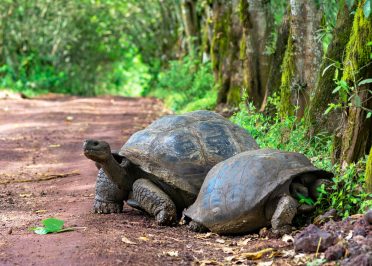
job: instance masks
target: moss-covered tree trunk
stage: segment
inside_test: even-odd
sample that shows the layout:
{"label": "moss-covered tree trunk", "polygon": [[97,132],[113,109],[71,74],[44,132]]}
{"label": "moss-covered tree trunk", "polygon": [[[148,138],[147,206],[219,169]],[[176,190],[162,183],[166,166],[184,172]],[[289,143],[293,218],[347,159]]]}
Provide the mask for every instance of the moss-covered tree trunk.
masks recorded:
{"label": "moss-covered tree trunk", "polygon": [[315,1],[299,0],[290,0],[290,33],[282,66],[282,74],[280,92],[281,96],[280,111],[281,116],[285,116],[294,112],[298,118],[304,116],[304,111],[309,102],[309,94],[315,86],[316,79],[321,58],[321,44],[316,39],[316,33],[320,26],[321,12],[317,7]]}
{"label": "moss-covered tree trunk", "polygon": [[282,63],[287,46],[289,31],[289,15],[287,12],[284,16],[282,23],[278,31],[278,35],[275,46],[275,52],[272,57],[270,64],[270,68],[268,76],[266,85],[264,90],[265,92],[264,98],[261,105],[260,112],[269,111],[265,110],[267,105],[267,101],[268,97],[274,93],[274,91],[279,90],[281,83],[281,72],[279,67]]}
{"label": "moss-covered tree trunk", "polygon": [[237,105],[240,101],[244,89],[248,94],[249,100],[253,101],[258,108],[262,101],[264,93],[263,86],[266,86],[269,70],[269,57],[265,52],[265,48],[266,40],[270,32],[269,28],[271,24],[269,23],[268,2],[263,0],[258,1],[238,0],[221,0],[219,1],[213,1],[213,35],[211,45],[211,60],[217,84],[219,88],[218,103],[225,103],[229,105]]}
{"label": "moss-covered tree trunk", "polygon": [[230,2],[232,1],[215,1],[213,5],[213,36],[211,44],[211,60],[216,82],[218,87],[218,94],[217,103],[227,103],[233,105],[239,101],[240,93],[239,81],[233,80],[232,76],[233,72],[238,72],[242,68],[239,59],[239,42],[241,35],[241,28],[234,15],[235,11],[233,8],[236,1]]}
{"label": "moss-covered tree trunk", "polygon": [[342,116],[340,110],[335,110],[325,116],[324,113],[330,103],[337,101],[337,95],[332,93],[335,87],[334,76],[334,67],[330,67],[324,72],[325,69],[331,64],[335,62],[341,62],[344,54],[345,48],[350,36],[350,33],[353,21],[353,15],[350,9],[349,9],[346,4],[339,10],[335,27],[333,33],[333,37],[319,71],[316,85],[314,90],[312,93],[310,104],[306,116],[306,122],[310,129],[311,134],[315,134],[321,131],[327,131],[331,133],[335,131],[339,124]]}
{"label": "moss-covered tree trunk", "polygon": [[[245,52],[248,63],[245,69],[246,76],[244,86],[247,90],[249,99],[259,108],[261,106],[265,93],[266,83],[267,85],[270,69],[271,56],[266,51],[266,45],[272,29],[273,23],[272,15],[270,12],[269,1],[263,0],[247,0],[248,5],[246,10],[244,1],[240,1],[241,3],[240,10],[244,33],[242,41],[246,41],[245,50],[244,52],[241,45],[241,55]],[[250,23],[244,23],[245,12],[249,14]],[[251,84],[252,80],[249,79],[254,79],[256,83],[252,87]],[[249,72],[251,76],[248,75]]]}
{"label": "moss-covered tree trunk", "polygon": [[197,0],[181,0],[181,6],[182,18],[185,32],[187,45],[189,53],[194,56],[194,52],[197,50],[199,41],[199,25],[197,17],[196,4]]}
{"label": "moss-covered tree trunk", "polygon": [[341,162],[348,163],[356,161],[369,152],[372,140],[372,118],[366,118],[367,110],[372,110],[372,82],[361,86],[357,86],[360,80],[372,77],[372,61],[370,57],[372,53],[372,47],[366,44],[372,41],[372,16],[365,17],[363,11],[363,5],[365,1],[360,1],[355,14],[352,28],[348,44],[347,43],[345,58],[343,62],[344,68],[342,79],[348,83],[350,87],[354,87],[350,94],[343,98],[348,107],[347,111],[347,119],[344,124],[341,151]]}

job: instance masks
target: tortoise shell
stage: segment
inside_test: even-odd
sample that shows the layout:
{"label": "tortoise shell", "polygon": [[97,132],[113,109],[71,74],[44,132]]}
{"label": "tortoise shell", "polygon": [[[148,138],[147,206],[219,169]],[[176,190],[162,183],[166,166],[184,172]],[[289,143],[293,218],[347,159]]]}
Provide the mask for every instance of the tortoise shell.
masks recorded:
{"label": "tortoise shell", "polygon": [[[271,224],[270,222],[272,214],[276,207],[276,202],[283,193],[289,194],[289,184],[298,176],[305,173],[311,173],[310,178],[310,183],[314,182],[317,178],[330,178],[332,174],[317,168],[312,165],[309,159],[300,153],[292,152],[287,152],[269,149],[260,149],[262,150],[248,151],[244,152],[230,158],[220,163],[213,167],[206,177],[195,202],[184,213],[186,216],[210,229],[213,232],[224,234],[233,234],[249,232]],[[272,210],[271,215],[267,211]]]}
{"label": "tortoise shell", "polygon": [[196,196],[208,171],[216,164],[234,155],[247,150],[258,149],[256,141],[243,129],[216,113],[208,111],[197,111],[179,115],[171,115],[165,116],[155,121],[145,129],[138,132],[131,136],[121,149],[119,154],[125,157],[144,171],[153,175],[160,180],[160,181]]}

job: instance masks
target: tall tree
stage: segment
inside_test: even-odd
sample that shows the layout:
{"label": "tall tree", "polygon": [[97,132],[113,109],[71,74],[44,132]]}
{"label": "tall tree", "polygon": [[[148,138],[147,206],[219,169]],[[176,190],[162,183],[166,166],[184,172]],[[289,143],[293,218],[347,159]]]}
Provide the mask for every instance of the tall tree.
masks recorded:
{"label": "tall tree", "polygon": [[[336,101],[337,95],[331,92],[335,89],[334,72],[334,67],[331,66],[340,63],[344,55],[345,48],[350,36],[350,33],[353,22],[353,12],[351,12],[355,7],[348,8],[345,2],[344,5],[339,10],[335,27],[333,31],[333,36],[325,57],[320,67],[315,88],[313,92],[306,116],[306,121],[310,128],[311,134],[315,134],[323,131],[334,132],[340,122],[342,114],[341,114],[340,110],[335,110],[325,116],[324,113],[328,107],[329,104]],[[337,69],[337,71],[342,71],[341,69]]]}
{"label": "tall tree", "polygon": [[199,22],[198,20],[196,7],[197,1],[195,0],[181,0],[181,4],[182,16],[187,44],[189,53],[193,55],[196,50],[197,50],[199,42],[199,37],[200,33],[199,28]]}
{"label": "tall tree", "polygon": [[211,57],[217,83],[219,87],[218,103],[226,103],[232,105],[236,105],[240,100],[244,89],[247,91],[249,99],[254,102],[256,106],[260,106],[263,97],[268,75],[270,57],[265,53],[265,45],[270,32],[269,2],[264,0],[257,1],[243,0],[221,1],[214,1],[212,9],[213,15],[213,35],[211,45]]}
{"label": "tall tree", "polygon": [[353,24],[349,40],[347,44],[345,58],[343,62],[344,69],[342,79],[348,85],[343,93],[340,94],[341,99],[348,108],[346,109],[347,115],[344,123],[341,150],[341,162],[346,163],[354,162],[369,152],[372,140],[372,118],[367,118],[367,110],[372,111],[372,83],[363,83],[362,80],[368,77],[372,77],[372,62],[371,58],[372,50],[372,46],[367,44],[372,41],[372,16],[366,17],[363,11],[363,7],[366,1],[359,1],[355,14]]}
{"label": "tall tree", "polygon": [[290,0],[290,33],[282,66],[282,75],[280,112],[282,116],[296,112],[296,117],[303,117],[305,108],[309,102],[309,94],[315,86],[316,79],[322,54],[321,44],[316,39],[316,31],[320,28],[321,12],[315,1],[299,0]]}

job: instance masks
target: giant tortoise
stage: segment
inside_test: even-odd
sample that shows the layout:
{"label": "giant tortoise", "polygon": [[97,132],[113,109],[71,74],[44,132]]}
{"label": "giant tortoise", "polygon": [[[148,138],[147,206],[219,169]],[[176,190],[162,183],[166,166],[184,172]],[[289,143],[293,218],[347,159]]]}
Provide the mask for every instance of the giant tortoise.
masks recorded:
{"label": "giant tortoise", "polygon": [[102,166],[97,181],[95,208],[97,212],[116,212],[121,210],[123,200],[127,200],[129,205],[143,210],[154,216],[159,225],[166,225],[174,223],[183,210],[194,202],[205,177],[210,169],[216,164],[234,155],[246,150],[259,149],[256,141],[243,129],[216,113],[208,111],[196,111],[181,115],[168,115],[157,120],[143,130],[139,131],[130,137],[117,154],[111,154],[110,146],[106,142],[97,140],[86,140],[84,144],[84,155]]}
{"label": "giant tortoise", "polygon": [[269,225],[279,234],[288,233],[291,228],[291,223],[297,211],[311,211],[311,205],[301,204],[295,199],[299,197],[316,199],[317,195],[316,187],[322,183],[327,183],[332,174],[313,166],[310,161],[304,155],[294,152],[287,152],[270,149],[263,149],[252,151],[247,151],[234,156],[214,166],[207,175],[196,200],[184,213],[184,218],[193,231],[203,231],[207,229],[220,234],[238,234],[250,232]]}

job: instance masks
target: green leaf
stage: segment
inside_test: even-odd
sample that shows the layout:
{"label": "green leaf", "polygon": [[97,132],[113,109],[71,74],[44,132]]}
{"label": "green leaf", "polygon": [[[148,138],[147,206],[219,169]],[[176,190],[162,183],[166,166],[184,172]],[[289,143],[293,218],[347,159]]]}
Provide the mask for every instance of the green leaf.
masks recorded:
{"label": "green leaf", "polygon": [[32,229],[36,234],[43,235],[47,234],[50,232],[44,227],[37,227]]}
{"label": "green leaf", "polygon": [[366,84],[372,83],[372,78],[368,78],[370,79],[365,79],[359,82],[358,85],[359,86]]}
{"label": "green leaf", "polygon": [[361,101],[361,99],[359,95],[355,95],[354,100],[355,107],[361,107],[362,106]]}
{"label": "green leaf", "polygon": [[346,0],[346,5],[347,5],[349,10],[351,10],[352,6],[353,7],[355,0]]}
{"label": "green leaf", "polygon": [[46,234],[51,233],[55,233],[67,231],[71,231],[74,229],[72,228],[67,228],[63,229],[64,221],[59,219],[53,218],[48,218],[43,220],[42,221],[42,225],[43,223],[44,227],[39,227],[31,228],[29,229],[33,231],[37,234],[43,235]]}
{"label": "green leaf", "polygon": [[323,77],[325,73],[330,67],[331,67],[335,65],[335,63],[333,63],[329,65],[323,70],[322,75]]}
{"label": "green leaf", "polygon": [[345,80],[340,80],[339,85],[343,88],[348,91],[349,90],[349,86]]}
{"label": "green leaf", "polygon": [[371,0],[366,0],[366,1],[363,7],[364,16],[367,18],[368,18],[371,12]]}
{"label": "green leaf", "polygon": [[366,117],[367,119],[371,117],[372,116],[372,112],[368,112]]}
{"label": "green leaf", "polygon": [[314,205],[315,203],[312,199],[303,195],[299,193],[297,193],[298,198],[299,196],[299,201],[300,203],[304,203],[308,205]]}
{"label": "green leaf", "polygon": [[54,218],[48,218],[44,220],[43,219],[42,223],[47,231],[50,232],[57,232],[63,228],[64,222],[65,221]]}
{"label": "green leaf", "polygon": [[341,86],[337,86],[332,92],[332,94],[336,93],[337,92],[341,89]]}

